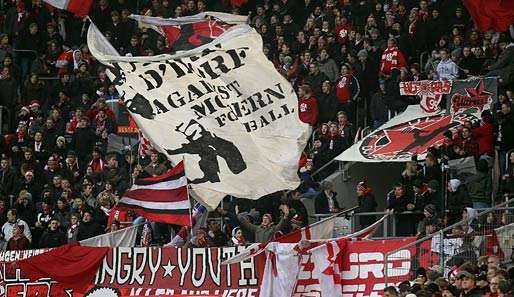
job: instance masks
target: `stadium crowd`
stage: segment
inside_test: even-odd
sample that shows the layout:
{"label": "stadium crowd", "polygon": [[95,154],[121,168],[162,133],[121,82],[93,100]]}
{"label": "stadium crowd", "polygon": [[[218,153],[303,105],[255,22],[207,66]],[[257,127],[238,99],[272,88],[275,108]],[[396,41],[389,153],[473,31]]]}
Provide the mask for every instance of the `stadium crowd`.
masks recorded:
{"label": "stadium crowd", "polygon": [[[250,242],[264,242],[307,225],[309,216],[301,198],[313,199],[317,214],[338,213],[340,200],[330,182],[317,183],[333,169],[316,176],[312,175],[359,139],[360,129],[369,126],[375,128],[420,99],[400,95],[398,82],[428,79],[454,79],[478,76],[498,76],[499,94],[494,110],[483,112],[480,123],[466,123],[462,128],[446,132],[443,146],[431,149],[425,160],[407,162],[387,198],[386,210],[398,215],[397,235],[421,236],[470,216],[474,208],[490,207],[494,183],[498,183],[498,196],[514,192],[514,114],[511,107],[514,96],[514,44],[508,32],[478,32],[460,0],[307,0],[303,1],[283,0],[172,0],[135,1],[123,0],[97,0],[89,16],[122,55],[147,56],[169,52],[166,39],[151,29],[138,27],[138,23],[128,17],[131,13],[165,17],[180,17],[210,10],[249,15],[250,23],[262,36],[266,55],[276,68],[297,89],[300,119],[314,127],[313,136],[300,161],[301,186],[297,190],[272,194],[255,201],[228,197],[224,206],[209,214],[211,218],[226,218],[223,231],[218,220],[210,220],[189,239],[189,229],[152,223],[152,244],[170,244],[202,247],[246,244]],[[39,0],[3,0],[0,12],[0,105],[2,109],[2,136],[0,140],[0,223],[4,250],[57,246],[124,228],[138,218],[133,212],[117,209],[116,203],[135,178],[162,174],[171,166],[163,155],[153,152],[148,156],[138,155],[137,148],[116,152],[108,151],[109,135],[118,133],[118,118],[108,103],[120,98],[103,67],[89,52],[85,37],[90,21],[51,7]],[[489,296],[503,296],[509,292],[513,272],[502,270],[497,258],[490,257],[461,265],[457,274],[442,278],[432,270],[416,272],[415,284],[386,289],[385,295],[431,294],[472,296],[485,289]],[[475,157],[477,174],[464,177],[457,175],[442,184],[441,167],[446,161],[465,157]],[[356,185],[360,213],[377,211],[377,201],[365,180]],[[501,173],[498,181],[490,179],[495,153],[499,156]],[[363,227],[372,225],[374,218],[362,218],[359,223]],[[499,215],[491,220],[504,224]],[[401,216],[407,210],[415,213]]]}

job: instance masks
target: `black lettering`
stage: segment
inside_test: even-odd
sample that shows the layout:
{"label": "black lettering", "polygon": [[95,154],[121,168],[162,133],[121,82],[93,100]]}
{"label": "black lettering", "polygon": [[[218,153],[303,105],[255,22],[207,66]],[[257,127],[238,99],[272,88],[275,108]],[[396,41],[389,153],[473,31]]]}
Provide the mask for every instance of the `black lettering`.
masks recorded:
{"label": "black lettering", "polygon": [[156,100],[153,101],[153,102],[156,108],[155,110],[157,115],[158,114],[165,113],[169,111],[160,101]]}
{"label": "black lettering", "polygon": [[[174,92],[168,96],[167,100],[169,105],[173,107],[174,108],[178,108],[184,105],[185,105],[184,97],[180,97],[180,93],[177,91]],[[178,104],[178,105],[173,101],[172,96],[172,95],[176,95],[178,98],[176,99]]]}
{"label": "black lettering", "polygon": [[218,87],[217,88],[217,92],[221,94],[220,95],[221,99],[228,99],[230,97],[228,91],[226,90],[227,86],[220,86]]}
{"label": "black lettering", "polygon": [[218,69],[223,73],[227,73],[232,69],[230,69],[225,65],[225,61],[223,57],[221,56],[217,56],[213,58],[212,57],[212,61],[216,62],[217,65],[213,68]]}

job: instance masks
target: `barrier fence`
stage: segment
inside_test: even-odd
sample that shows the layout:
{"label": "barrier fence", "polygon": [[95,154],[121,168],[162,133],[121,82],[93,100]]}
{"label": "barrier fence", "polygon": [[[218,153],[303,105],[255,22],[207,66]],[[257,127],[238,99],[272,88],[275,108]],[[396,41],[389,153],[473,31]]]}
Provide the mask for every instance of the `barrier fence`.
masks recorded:
{"label": "barrier fence", "polygon": [[[421,267],[437,271],[447,278],[453,270],[466,262],[481,263],[489,256],[496,256],[503,262],[512,262],[514,247],[514,199],[511,199],[492,208],[478,209],[478,213],[475,218],[471,212],[471,216],[440,230],[435,231],[412,242],[387,253],[385,258],[384,269],[384,278],[386,286],[398,284],[388,283],[388,278],[392,278],[397,275],[410,275],[410,280],[415,280],[417,269]],[[395,266],[399,259],[411,258],[410,265]]]}

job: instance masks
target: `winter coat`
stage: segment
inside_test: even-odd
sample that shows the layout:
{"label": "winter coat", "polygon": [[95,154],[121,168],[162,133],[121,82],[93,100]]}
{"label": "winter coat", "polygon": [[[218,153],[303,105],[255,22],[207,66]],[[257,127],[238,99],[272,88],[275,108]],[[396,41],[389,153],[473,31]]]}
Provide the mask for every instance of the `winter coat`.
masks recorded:
{"label": "winter coat", "polygon": [[326,123],[335,119],[338,106],[338,102],[333,90],[329,90],[331,91],[327,94],[322,92],[317,98],[317,102],[319,117],[319,123]]}
{"label": "winter coat", "polygon": [[494,126],[489,123],[485,123],[479,127],[472,129],[471,132],[473,136],[476,140],[478,144],[479,155],[485,154],[489,154],[494,153],[494,148],[493,144],[494,140]]}
{"label": "winter coat", "polygon": [[[318,195],[316,196],[315,201],[315,213],[318,214],[329,214],[330,212],[328,198],[324,191],[323,191]],[[332,197],[334,204],[334,208],[339,209],[340,209],[337,199],[337,193],[333,191],[333,195]]]}
{"label": "winter coat", "polygon": [[[355,211],[355,213],[375,212],[378,205],[374,196],[372,193],[368,193],[362,197],[357,197],[358,203],[358,207]],[[368,215],[369,216],[359,216],[360,227],[364,227],[369,226],[375,222],[376,217]]]}
{"label": "winter coat", "polygon": [[103,233],[100,226],[95,222],[93,221],[86,222],[82,221],[79,226],[77,231],[77,241],[79,241],[93,237],[99,235]]}
{"label": "winter coat", "polygon": [[489,67],[490,70],[499,70],[499,76],[503,81],[502,85],[506,85],[514,82],[514,43],[510,43],[500,55],[498,59],[494,64]]}
{"label": "winter coat", "polygon": [[39,247],[42,248],[53,248],[58,247],[67,243],[66,237],[64,233],[59,230],[52,231],[50,230],[46,230],[42,235],[39,243]]}
{"label": "winter coat", "polygon": [[492,187],[492,180],[489,172],[479,172],[475,176],[471,177],[467,185],[469,196],[473,202],[483,202],[490,203],[491,199]]}

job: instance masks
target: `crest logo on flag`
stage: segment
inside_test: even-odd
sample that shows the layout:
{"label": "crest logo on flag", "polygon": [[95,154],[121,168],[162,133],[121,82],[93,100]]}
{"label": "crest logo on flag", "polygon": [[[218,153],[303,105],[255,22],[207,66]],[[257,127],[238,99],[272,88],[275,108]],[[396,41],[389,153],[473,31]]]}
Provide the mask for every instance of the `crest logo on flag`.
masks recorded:
{"label": "crest logo on flag", "polygon": [[429,148],[441,144],[443,140],[443,133],[460,125],[467,121],[477,122],[478,118],[472,115],[462,114],[450,115],[446,116],[442,115],[431,116],[411,121],[377,131],[364,139],[359,149],[362,155],[367,159],[384,160],[393,160],[409,158],[415,155],[422,154]]}

